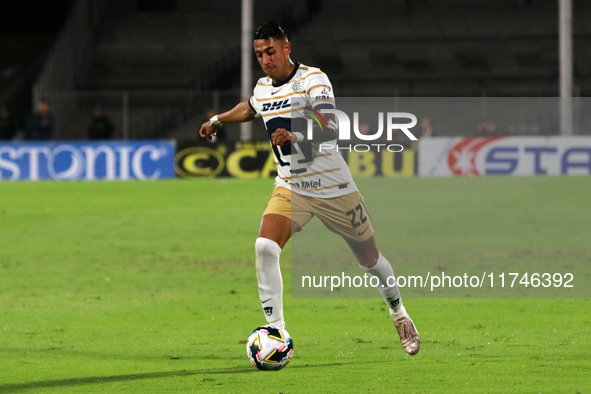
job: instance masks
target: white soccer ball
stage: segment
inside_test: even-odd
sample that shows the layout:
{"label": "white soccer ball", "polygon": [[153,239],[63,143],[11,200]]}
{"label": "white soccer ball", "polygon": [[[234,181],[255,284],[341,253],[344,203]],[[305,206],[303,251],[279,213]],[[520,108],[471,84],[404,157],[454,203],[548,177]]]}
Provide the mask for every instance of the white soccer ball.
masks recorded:
{"label": "white soccer ball", "polygon": [[254,366],[261,370],[278,370],[286,366],[292,358],[293,352],[293,342],[289,334],[286,330],[269,325],[264,325],[254,330],[248,339],[246,346],[247,355]]}

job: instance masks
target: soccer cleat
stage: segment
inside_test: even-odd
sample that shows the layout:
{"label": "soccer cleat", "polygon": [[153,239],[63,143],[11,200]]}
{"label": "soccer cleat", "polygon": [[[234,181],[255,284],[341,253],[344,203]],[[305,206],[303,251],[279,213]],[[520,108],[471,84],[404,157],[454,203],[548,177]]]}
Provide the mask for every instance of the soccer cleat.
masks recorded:
{"label": "soccer cleat", "polygon": [[398,332],[402,346],[405,352],[410,355],[414,355],[419,352],[420,344],[420,338],[415,326],[413,322],[406,312],[404,316],[394,320],[394,324]]}

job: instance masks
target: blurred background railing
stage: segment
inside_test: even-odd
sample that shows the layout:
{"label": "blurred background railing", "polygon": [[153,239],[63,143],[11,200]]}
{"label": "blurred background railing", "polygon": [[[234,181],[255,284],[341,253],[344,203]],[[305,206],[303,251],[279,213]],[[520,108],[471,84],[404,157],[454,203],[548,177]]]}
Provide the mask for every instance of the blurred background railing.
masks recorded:
{"label": "blurred background railing", "polygon": [[[36,108],[36,103],[43,99],[49,99],[57,92],[74,90],[77,79],[91,63],[96,40],[104,17],[112,0],[77,0],[74,5],[62,31],[48,56],[44,66],[38,77],[37,81],[32,88],[32,106]],[[52,103],[52,111],[57,119],[68,119],[74,107],[67,99],[63,98]],[[59,137],[59,127],[54,136]]]}
{"label": "blurred background railing", "polygon": [[[72,107],[67,118],[56,118],[56,122],[62,126],[58,140],[73,140],[87,138],[89,126],[96,108],[104,109],[107,116],[114,125],[113,139],[148,139],[167,138],[179,140],[194,140],[200,127],[212,114],[232,108],[239,101],[240,90],[160,89],[144,89],[140,90],[113,90],[54,92],[47,96],[52,105]],[[378,103],[387,103],[386,108],[379,111],[411,112],[419,118],[419,123],[414,130],[418,137],[421,128],[420,119],[428,116],[438,136],[503,135],[559,135],[559,97],[491,97],[484,95],[480,97],[410,97],[392,96],[378,99]],[[575,135],[591,135],[591,98],[573,97]],[[376,110],[367,109],[367,105],[377,98],[345,98],[338,96],[336,105],[347,112],[358,111],[363,115],[368,112],[370,119],[364,120],[373,128],[377,126]],[[224,127],[227,142],[234,142],[240,139],[239,125],[227,123]],[[262,121],[254,121],[253,140],[266,140],[267,134]],[[348,104],[359,102],[358,106]]]}
{"label": "blurred background railing", "polygon": [[[88,126],[92,119],[94,110],[98,108],[104,109],[106,115],[114,126],[113,139],[151,139],[158,138],[193,139],[202,123],[207,120],[207,111],[217,111],[221,108],[228,108],[236,104],[239,99],[239,90],[207,91],[192,89],[144,89],[140,90],[109,90],[53,92],[47,96],[52,105],[64,106],[68,104],[71,108],[66,118],[60,119],[56,117],[56,122],[61,125],[59,139],[74,139],[87,138]],[[264,129],[261,123],[257,137],[264,138]],[[229,130],[233,130],[233,125],[228,125]]]}

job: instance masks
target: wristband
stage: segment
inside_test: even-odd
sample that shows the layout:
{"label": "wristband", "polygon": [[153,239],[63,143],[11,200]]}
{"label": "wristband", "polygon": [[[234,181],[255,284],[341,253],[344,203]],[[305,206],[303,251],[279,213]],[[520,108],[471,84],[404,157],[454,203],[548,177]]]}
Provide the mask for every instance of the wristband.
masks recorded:
{"label": "wristband", "polygon": [[297,138],[297,142],[301,142],[305,139],[303,134],[299,132],[293,132],[293,133],[296,137]]}
{"label": "wristband", "polygon": [[223,123],[222,122],[218,120],[218,115],[216,115],[211,118],[210,119],[210,126],[222,127]]}

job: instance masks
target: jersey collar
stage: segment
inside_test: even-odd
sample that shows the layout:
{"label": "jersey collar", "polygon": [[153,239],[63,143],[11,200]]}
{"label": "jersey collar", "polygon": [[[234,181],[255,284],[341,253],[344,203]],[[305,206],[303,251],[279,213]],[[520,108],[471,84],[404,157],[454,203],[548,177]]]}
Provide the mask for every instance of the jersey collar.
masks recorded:
{"label": "jersey collar", "polygon": [[301,64],[300,62],[297,62],[293,70],[287,78],[277,84],[273,83],[272,84],[273,87],[279,87],[290,81],[293,77]]}

